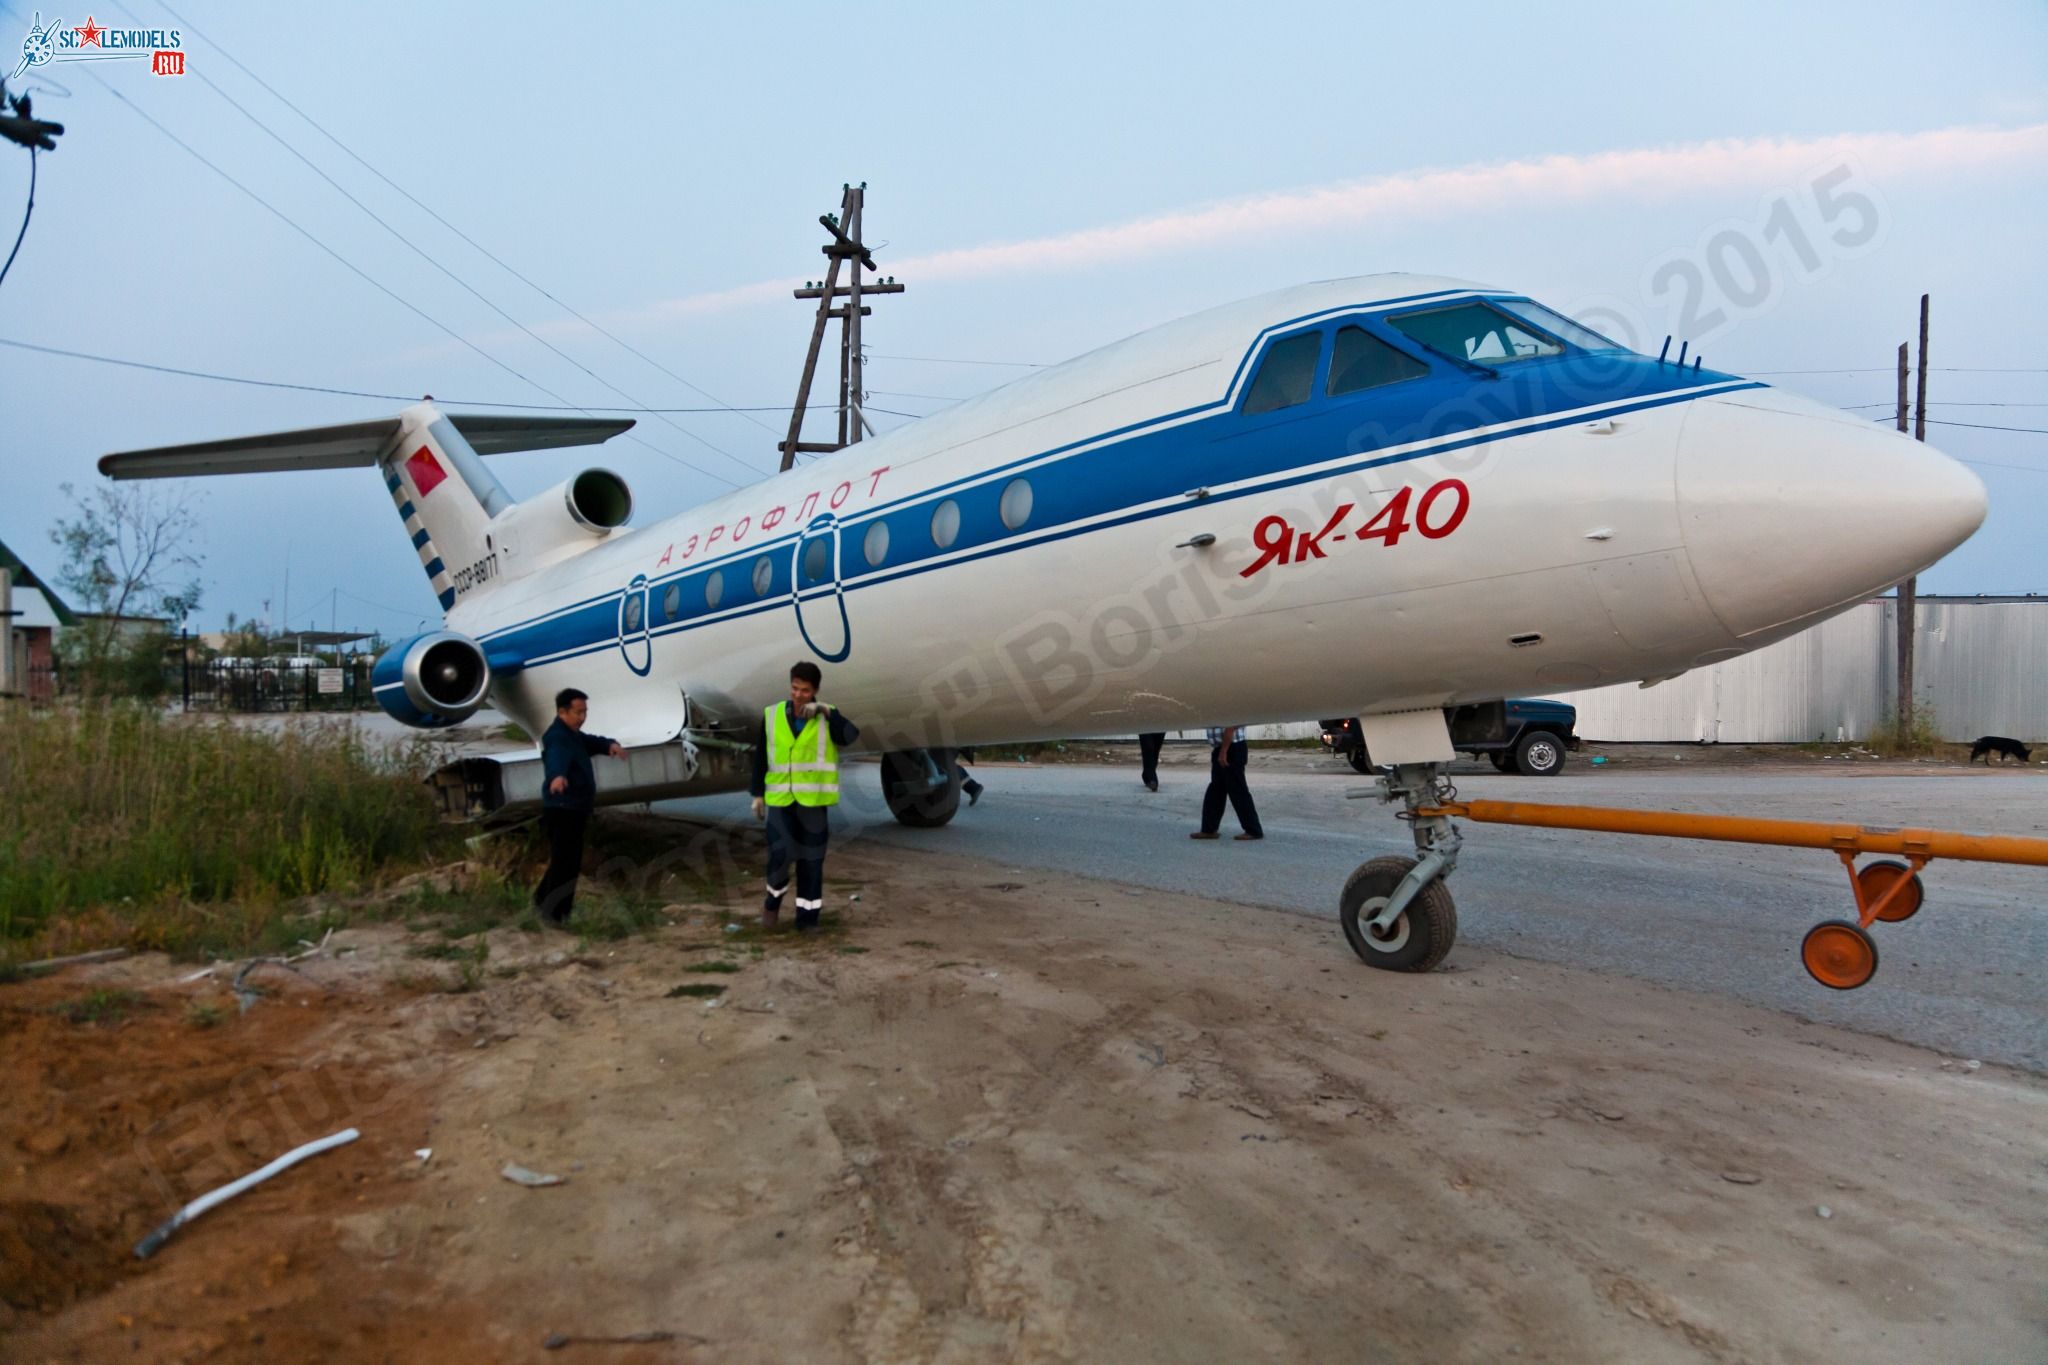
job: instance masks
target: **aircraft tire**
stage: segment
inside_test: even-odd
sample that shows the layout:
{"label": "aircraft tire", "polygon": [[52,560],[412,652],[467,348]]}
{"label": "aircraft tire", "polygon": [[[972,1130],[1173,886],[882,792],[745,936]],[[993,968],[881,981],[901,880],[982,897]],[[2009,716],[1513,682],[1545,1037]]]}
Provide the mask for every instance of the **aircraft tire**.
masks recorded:
{"label": "aircraft tire", "polygon": [[1362,740],[1358,745],[1348,751],[1347,758],[1354,771],[1369,776],[1376,771]]}
{"label": "aircraft tire", "polygon": [[1368,933],[1364,925],[1387,901],[1415,863],[1414,858],[1385,856],[1362,863],[1346,881],[1340,899],[1340,919],[1345,937],[1358,957],[1370,966],[1386,970],[1414,972],[1430,971],[1441,963],[1454,943],[1457,925],[1454,901],[1441,878],[1428,884],[1403,911],[1390,934],[1381,939]]}
{"label": "aircraft tire", "polygon": [[[950,822],[960,806],[961,785],[957,761],[952,750],[902,751],[885,754],[880,765],[884,799],[892,815],[904,826],[914,828],[937,828]],[[924,756],[927,752],[944,779],[938,786],[929,786]]]}

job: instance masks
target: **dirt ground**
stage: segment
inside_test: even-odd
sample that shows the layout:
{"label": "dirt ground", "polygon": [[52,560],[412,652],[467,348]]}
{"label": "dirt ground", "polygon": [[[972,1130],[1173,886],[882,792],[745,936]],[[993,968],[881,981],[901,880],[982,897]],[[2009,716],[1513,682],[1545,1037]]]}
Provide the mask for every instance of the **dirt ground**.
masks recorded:
{"label": "dirt ground", "polygon": [[[497,929],[476,989],[456,993],[458,965],[409,958],[401,927],[347,928],[297,973],[261,968],[266,995],[241,1015],[222,977],[143,957],[0,987],[8,1102],[0,1108],[0,1357],[10,1361],[1141,1361],[1248,1360],[2011,1361],[2048,1355],[2048,1082],[1711,998],[1464,948],[1436,975],[1390,976],[1357,964],[1331,924],[932,855],[857,846],[833,858],[834,930],[809,940],[726,930],[741,905],[676,904],[654,933],[610,946]],[[363,1136],[206,1215],[144,1263],[129,1248],[179,1203],[306,1140],[352,1124]],[[655,1331],[669,1340],[543,1348],[549,1336],[622,1337]],[[500,1177],[508,1161],[567,1180],[534,1190]]]}

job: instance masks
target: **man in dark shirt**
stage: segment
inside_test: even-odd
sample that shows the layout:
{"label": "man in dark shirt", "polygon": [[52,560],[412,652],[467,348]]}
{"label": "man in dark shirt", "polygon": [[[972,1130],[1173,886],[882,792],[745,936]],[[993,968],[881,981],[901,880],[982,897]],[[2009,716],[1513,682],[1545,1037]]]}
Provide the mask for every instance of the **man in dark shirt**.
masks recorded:
{"label": "man in dark shirt", "polygon": [[587,693],[567,687],[556,694],[557,717],[540,739],[544,765],[543,788],[543,823],[550,843],[550,861],[532,900],[545,922],[554,927],[565,927],[571,914],[581,865],[585,831],[594,806],[595,784],[591,756],[601,754],[623,759],[625,751],[614,739],[582,733],[588,714]]}
{"label": "man in dark shirt", "polygon": [[821,916],[823,868],[829,835],[829,809],[838,802],[838,751],[858,739],[859,728],[828,704],[816,700],[823,674],[816,664],[802,660],[791,668],[789,700],[765,709],[762,743],[755,752],[750,790],[755,818],[765,820],[768,850],[762,927],[773,930],[794,869],[796,885],[796,927],[800,932],[816,928]]}

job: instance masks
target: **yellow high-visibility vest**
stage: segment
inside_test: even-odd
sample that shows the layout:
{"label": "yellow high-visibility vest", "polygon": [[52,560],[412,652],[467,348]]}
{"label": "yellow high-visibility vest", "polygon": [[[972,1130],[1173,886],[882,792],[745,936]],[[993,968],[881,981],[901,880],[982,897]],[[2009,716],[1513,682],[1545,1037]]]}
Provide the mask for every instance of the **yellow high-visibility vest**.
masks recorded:
{"label": "yellow high-visibility vest", "polygon": [[767,746],[766,805],[774,806],[799,805],[817,807],[836,805],[839,799],[838,750],[831,738],[826,713],[807,719],[801,731],[791,732],[786,704],[778,702],[765,710],[764,733]]}

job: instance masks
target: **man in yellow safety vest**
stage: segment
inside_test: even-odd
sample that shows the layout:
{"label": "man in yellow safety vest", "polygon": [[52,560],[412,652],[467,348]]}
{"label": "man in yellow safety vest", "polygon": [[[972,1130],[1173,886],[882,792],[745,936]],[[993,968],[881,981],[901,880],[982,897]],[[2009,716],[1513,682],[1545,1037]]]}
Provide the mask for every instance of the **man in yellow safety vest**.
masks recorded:
{"label": "man in yellow safety vest", "polygon": [[816,664],[801,660],[790,669],[790,697],[765,709],[763,741],[756,751],[751,791],[755,818],[765,819],[768,854],[762,928],[774,929],[794,864],[796,888],[796,929],[801,932],[817,927],[822,909],[823,868],[829,835],[828,809],[839,802],[839,750],[857,739],[860,730],[830,705],[816,700],[823,674]]}

